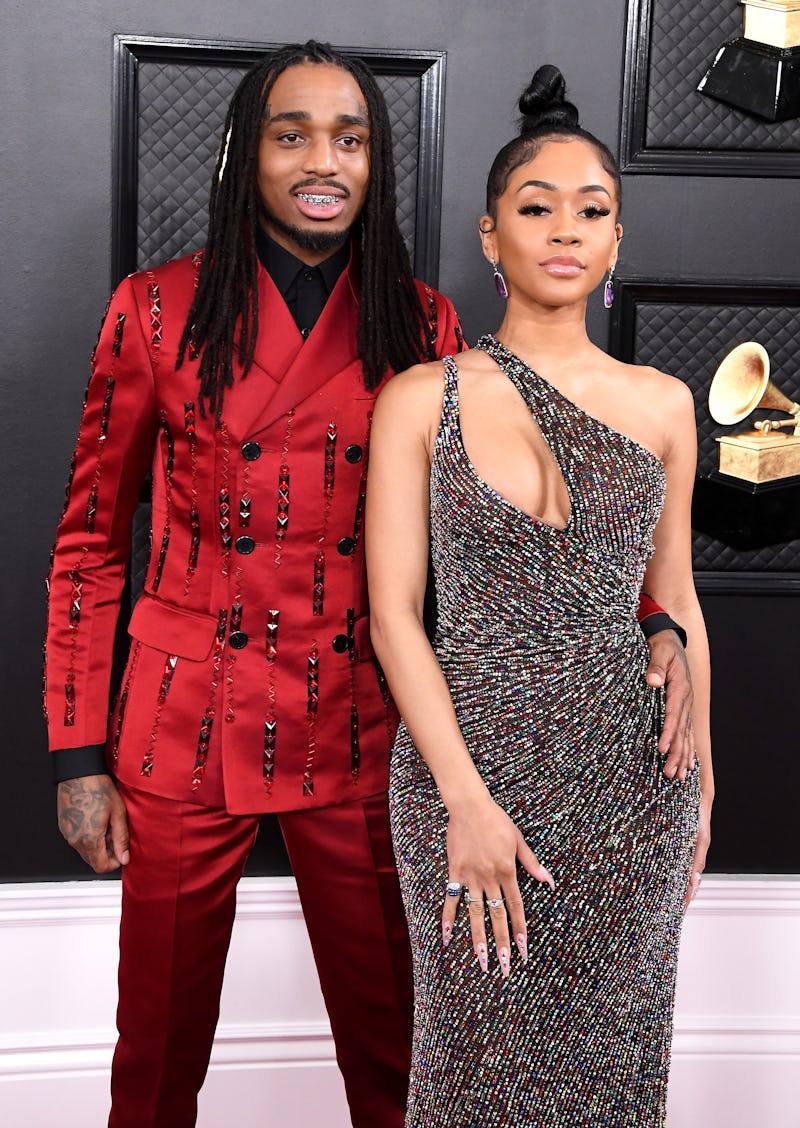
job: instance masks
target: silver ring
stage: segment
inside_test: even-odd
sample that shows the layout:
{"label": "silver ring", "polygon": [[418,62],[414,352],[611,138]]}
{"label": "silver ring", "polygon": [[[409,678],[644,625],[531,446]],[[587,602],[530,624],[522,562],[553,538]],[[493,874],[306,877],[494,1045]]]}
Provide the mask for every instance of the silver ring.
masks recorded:
{"label": "silver ring", "polygon": [[453,881],[446,884],[446,895],[449,897],[460,897],[462,893],[462,886],[460,882]]}
{"label": "silver ring", "polygon": [[483,896],[473,897],[471,896],[468,889],[464,889],[464,897],[465,903],[469,904],[474,903],[483,903]]}
{"label": "silver ring", "polygon": [[488,898],[486,903],[490,909],[496,909],[501,907],[504,903],[504,898],[500,897],[501,898]]}

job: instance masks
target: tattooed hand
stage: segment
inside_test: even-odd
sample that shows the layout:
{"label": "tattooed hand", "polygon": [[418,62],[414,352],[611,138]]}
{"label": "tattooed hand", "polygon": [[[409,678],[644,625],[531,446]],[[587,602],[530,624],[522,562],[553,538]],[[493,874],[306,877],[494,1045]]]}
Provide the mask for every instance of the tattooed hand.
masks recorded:
{"label": "tattooed hand", "polygon": [[128,863],[130,858],[127,819],[125,805],[110,776],[98,774],[70,779],[59,783],[57,804],[59,829],[66,840],[97,873],[111,872]]}

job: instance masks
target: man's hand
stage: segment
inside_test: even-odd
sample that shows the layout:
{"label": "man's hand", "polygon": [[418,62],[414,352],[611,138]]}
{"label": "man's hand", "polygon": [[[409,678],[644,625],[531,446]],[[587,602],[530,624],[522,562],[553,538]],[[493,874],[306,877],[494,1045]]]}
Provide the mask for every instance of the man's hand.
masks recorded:
{"label": "man's hand", "polygon": [[59,829],[66,840],[97,873],[112,872],[130,861],[128,825],[125,805],[110,776],[103,774],[75,778],[59,782],[57,804]]}
{"label": "man's hand", "polygon": [[675,632],[671,630],[663,630],[653,635],[647,640],[650,651],[650,660],[645,676],[648,684],[655,687],[666,686],[666,707],[664,725],[658,746],[661,753],[667,756],[663,771],[668,778],[685,779],[687,774],[695,766],[695,755],[691,715],[693,695],[688,665],[684,648]]}

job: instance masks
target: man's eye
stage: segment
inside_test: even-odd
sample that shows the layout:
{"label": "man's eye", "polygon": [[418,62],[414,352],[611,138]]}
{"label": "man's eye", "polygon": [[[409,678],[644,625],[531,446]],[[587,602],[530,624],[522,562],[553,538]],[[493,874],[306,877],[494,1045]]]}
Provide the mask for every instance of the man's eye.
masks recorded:
{"label": "man's eye", "polygon": [[344,147],[351,148],[357,148],[361,143],[361,138],[353,135],[347,135],[340,138],[340,142]]}
{"label": "man's eye", "polygon": [[287,133],[280,135],[279,140],[288,142],[293,143],[299,140],[301,136],[296,133]]}

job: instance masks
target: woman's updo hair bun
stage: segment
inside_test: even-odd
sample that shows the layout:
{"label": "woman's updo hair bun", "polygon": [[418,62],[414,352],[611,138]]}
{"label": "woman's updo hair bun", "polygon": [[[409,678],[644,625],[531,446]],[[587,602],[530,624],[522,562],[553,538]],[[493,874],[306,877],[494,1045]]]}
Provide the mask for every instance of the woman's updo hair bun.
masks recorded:
{"label": "woman's updo hair bun", "polygon": [[519,100],[518,104],[521,115],[519,122],[520,136],[525,137],[546,127],[569,130],[573,130],[579,128],[579,114],[575,105],[566,100],[566,84],[563,76],[558,68],[550,64],[545,64],[537,69]]}
{"label": "woman's updo hair bun", "polygon": [[544,64],[537,69],[519,99],[518,105],[521,115],[518,135],[504,146],[496,156],[489,173],[486,197],[486,211],[491,218],[496,219],[496,202],[505,191],[510,177],[514,170],[535,157],[546,141],[559,141],[582,140],[594,147],[602,167],[613,181],[616,194],[617,213],[621,206],[622,190],[620,169],[616,159],[606,145],[580,125],[578,109],[566,99],[566,83],[561,71],[553,64]]}

